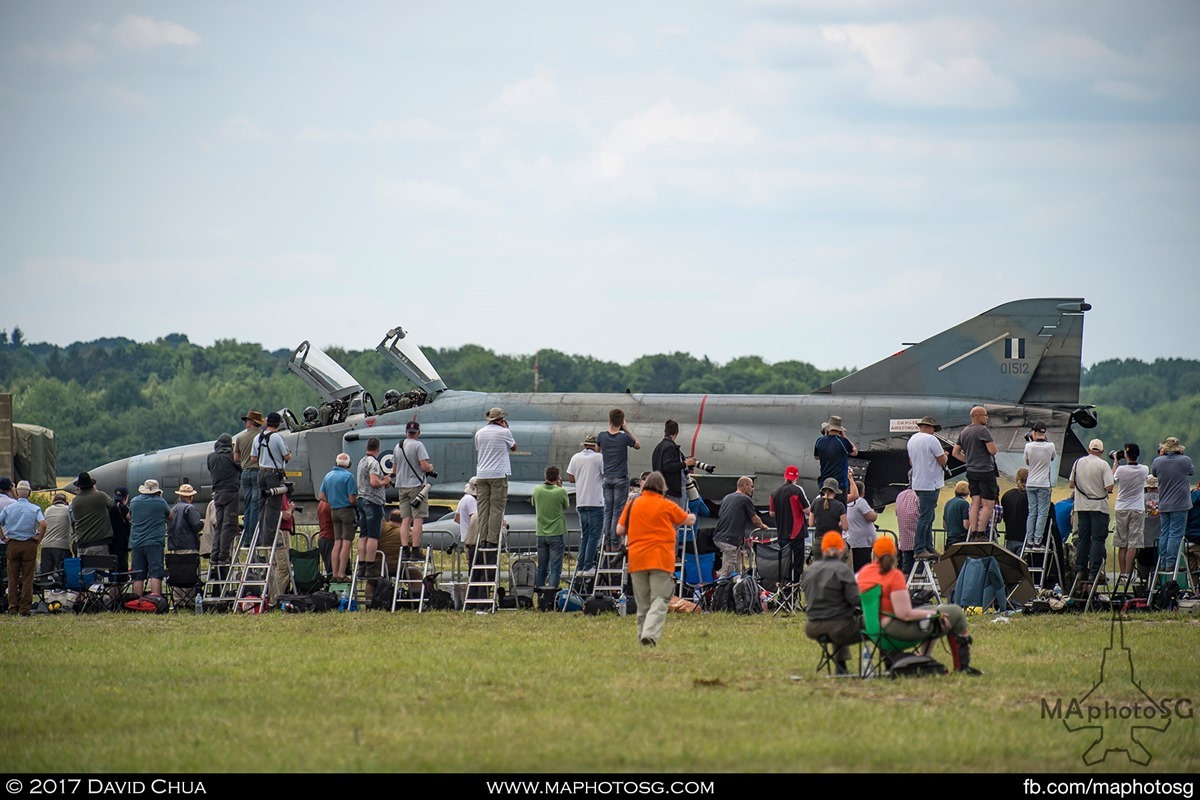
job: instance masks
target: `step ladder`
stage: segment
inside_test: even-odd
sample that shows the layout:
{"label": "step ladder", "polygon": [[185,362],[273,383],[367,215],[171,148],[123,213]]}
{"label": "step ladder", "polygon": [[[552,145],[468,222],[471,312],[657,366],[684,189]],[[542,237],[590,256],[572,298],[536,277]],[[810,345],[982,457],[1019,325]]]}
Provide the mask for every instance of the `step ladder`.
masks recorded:
{"label": "step ladder", "polygon": [[[420,554],[418,558],[404,558],[404,550],[402,549],[393,586],[393,595],[390,608],[394,611],[400,608],[408,608],[419,613],[426,609],[426,585],[424,577],[432,572],[432,548],[415,547]],[[420,577],[412,577],[413,570],[419,571]]]}
{"label": "step ladder", "polygon": [[916,589],[927,589],[933,591],[935,598],[935,604],[941,604],[943,600],[935,575],[932,569],[932,563],[937,559],[926,557],[921,558],[915,558],[913,568],[909,576],[907,587],[910,591]]}
{"label": "step ladder", "polygon": [[1188,569],[1187,554],[1188,541],[1186,536],[1181,536],[1180,541],[1170,574],[1161,569],[1161,562],[1157,555],[1157,542],[1155,566],[1151,579],[1147,597],[1148,604],[1152,603],[1155,594],[1162,589],[1164,585],[1172,580],[1176,581],[1181,591],[1194,590],[1194,577]]}
{"label": "step ladder", "polygon": [[1028,567],[1033,585],[1040,591],[1045,590],[1049,575],[1053,574],[1062,575],[1062,571],[1056,550],[1051,543],[1047,533],[1040,544],[1034,544],[1032,540],[1032,533],[1027,533],[1020,552],[1020,557]]}
{"label": "step ladder", "polygon": [[602,543],[598,557],[596,573],[591,595],[597,597],[607,596],[615,601],[624,593],[627,575],[627,560],[623,550],[618,542],[615,549],[609,549],[608,545]]}
{"label": "step ladder", "polygon": [[355,607],[360,610],[370,609],[370,601],[367,596],[367,587],[372,588],[372,597],[383,579],[388,577],[386,561],[386,554],[382,551],[376,550],[376,559],[379,563],[379,575],[366,574],[374,568],[374,564],[365,561],[357,560],[352,573],[348,597],[352,598],[352,602],[348,603],[348,608]]}
{"label": "step ladder", "polygon": [[1073,603],[1083,601],[1082,611],[1101,610],[1096,603],[1096,594],[1098,586],[1107,579],[1102,565],[1095,580],[1091,581],[1085,596],[1080,593],[1080,583],[1085,580],[1086,572],[1076,572],[1068,597],[1069,601]]}
{"label": "step ladder", "polygon": [[[675,567],[677,578],[676,596],[683,598],[690,585],[693,597],[699,595],[701,591],[699,587],[703,584],[703,572],[698,550],[697,529],[695,525],[685,525],[677,527],[677,537]],[[686,564],[689,557],[695,565],[698,583],[694,585],[686,584]],[[691,543],[690,554],[688,547]]]}
{"label": "step ladder", "polygon": [[[232,612],[253,612],[258,605],[258,611],[266,611],[269,603],[269,592],[274,570],[274,552],[286,534],[281,530],[282,516],[281,514],[270,545],[260,543],[260,528],[257,523],[247,544],[242,537],[236,538],[237,546],[228,565],[210,565],[210,579],[205,585],[216,589],[203,599],[205,603],[221,606],[231,606]],[[247,598],[258,597],[258,603],[248,602]],[[295,589],[289,579],[289,589]]]}
{"label": "step ladder", "polygon": [[467,594],[462,606],[462,612],[472,611],[478,613],[494,613],[497,607],[500,576],[500,556],[506,552],[506,529],[501,529],[496,543],[489,543],[481,538],[475,548],[468,573]]}

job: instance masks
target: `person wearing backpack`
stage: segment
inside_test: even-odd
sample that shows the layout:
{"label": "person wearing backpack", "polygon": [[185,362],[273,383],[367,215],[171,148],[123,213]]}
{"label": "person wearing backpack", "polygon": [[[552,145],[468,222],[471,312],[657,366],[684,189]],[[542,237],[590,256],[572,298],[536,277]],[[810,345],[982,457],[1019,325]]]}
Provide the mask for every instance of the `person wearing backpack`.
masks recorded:
{"label": "person wearing backpack", "polygon": [[643,483],[642,492],[624,508],[618,521],[616,531],[627,551],[627,563],[637,608],[637,635],[641,646],[655,647],[660,640],[669,602],[674,595],[676,528],[681,525],[695,525],[696,517],[665,497],[666,483],[662,473],[652,472]]}

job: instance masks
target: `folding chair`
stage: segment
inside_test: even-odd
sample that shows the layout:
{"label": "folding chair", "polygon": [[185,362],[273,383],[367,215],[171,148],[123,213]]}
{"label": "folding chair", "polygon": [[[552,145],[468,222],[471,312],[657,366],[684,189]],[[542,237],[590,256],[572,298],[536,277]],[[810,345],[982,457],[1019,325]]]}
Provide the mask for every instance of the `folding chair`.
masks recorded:
{"label": "folding chair", "polygon": [[752,545],[757,581],[763,589],[770,593],[768,602],[772,615],[783,613],[793,614],[800,610],[799,596],[800,592],[799,584],[792,581],[792,570],[793,552],[789,544],[778,541],[754,541]]}
{"label": "folding chair", "polygon": [[196,601],[197,594],[202,594],[203,582],[200,573],[200,553],[165,553],[165,582],[170,590],[167,594],[172,608],[178,611],[193,606]]}
{"label": "folding chair", "polygon": [[932,638],[925,637],[915,641],[900,639],[890,636],[882,626],[880,618],[882,587],[877,585],[861,594],[863,617],[863,654],[861,658],[860,678],[881,677],[887,674],[888,664],[900,655],[916,652]]}
{"label": "folding chair", "polygon": [[328,577],[321,573],[321,559],[319,549],[313,548],[303,550],[289,549],[294,589],[297,594],[310,594],[314,591],[324,588],[328,583]]}
{"label": "folding chair", "polygon": [[78,613],[87,613],[120,609],[125,599],[129,596],[132,582],[133,572],[117,572],[117,556],[111,555],[80,555],[80,584],[82,595],[76,607]]}

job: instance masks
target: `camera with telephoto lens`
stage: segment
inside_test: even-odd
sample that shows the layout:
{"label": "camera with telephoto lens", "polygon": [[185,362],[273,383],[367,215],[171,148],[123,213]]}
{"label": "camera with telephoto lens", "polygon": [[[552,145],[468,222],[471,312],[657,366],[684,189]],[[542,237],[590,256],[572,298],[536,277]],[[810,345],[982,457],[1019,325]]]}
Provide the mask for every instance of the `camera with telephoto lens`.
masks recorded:
{"label": "camera with telephoto lens", "polygon": [[708,463],[697,460],[695,464],[695,469],[703,470],[705,473],[711,474],[715,472],[716,466]]}
{"label": "camera with telephoto lens", "polygon": [[693,502],[699,499],[699,493],[695,478],[688,474],[686,481],[686,491],[689,502]]}
{"label": "camera with telephoto lens", "polygon": [[[421,486],[421,487],[418,493],[410,502],[410,506],[415,509],[419,508],[422,504],[422,503],[427,501],[430,493],[430,484],[426,483]],[[434,473],[428,473],[432,475]]]}
{"label": "camera with telephoto lens", "polygon": [[284,481],[281,486],[260,490],[263,497],[290,495],[294,489],[294,482],[288,481]]}

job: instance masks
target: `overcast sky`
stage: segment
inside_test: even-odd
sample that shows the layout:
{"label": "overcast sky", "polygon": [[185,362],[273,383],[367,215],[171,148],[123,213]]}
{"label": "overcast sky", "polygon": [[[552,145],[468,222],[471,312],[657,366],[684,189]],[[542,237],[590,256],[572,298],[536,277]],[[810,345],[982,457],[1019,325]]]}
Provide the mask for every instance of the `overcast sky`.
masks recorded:
{"label": "overcast sky", "polygon": [[1005,301],[1033,296],[1083,296],[1094,305],[1085,329],[1084,364],[1110,358],[1200,357],[1200,2],[898,2],[867,0],[704,2],[139,2],[12,1],[0,4],[0,275],[21,300],[2,304],[0,327],[21,326],[28,341],[70,342],[114,335],[146,341],[178,330],[200,344],[228,338],[291,349],[301,341],[365,350],[400,323],[421,343],[442,348],[476,342],[504,354],[550,348],[626,363],[644,354],[682,350],[722,362],[745,354],[808,361],[822,368],[864,366]]}

